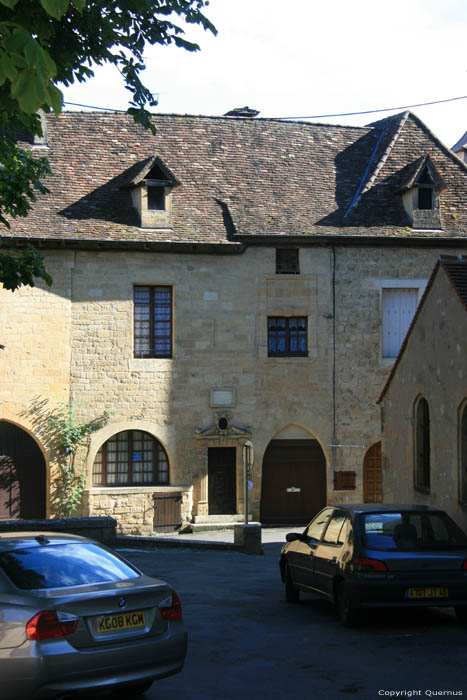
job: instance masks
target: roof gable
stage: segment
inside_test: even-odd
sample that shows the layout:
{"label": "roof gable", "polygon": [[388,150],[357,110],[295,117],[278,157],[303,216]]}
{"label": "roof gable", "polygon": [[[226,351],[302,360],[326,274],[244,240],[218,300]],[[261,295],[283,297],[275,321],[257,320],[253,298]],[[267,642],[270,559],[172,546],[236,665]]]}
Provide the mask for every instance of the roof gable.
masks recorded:
{"label": "roof gable", "polygon": [[405,337],[392,369],[378,398],[376,403],[380,404],[383,400],[397,371],[398,367],[405,352],[411,335],[432,288],[437,274],[444,273],[448,279],[454,293],[458,298],[467,313],[467,256],[458,255],[460,256],[441,256],[434,268],[431,274],[423,295],[418,305],[414,316]]}

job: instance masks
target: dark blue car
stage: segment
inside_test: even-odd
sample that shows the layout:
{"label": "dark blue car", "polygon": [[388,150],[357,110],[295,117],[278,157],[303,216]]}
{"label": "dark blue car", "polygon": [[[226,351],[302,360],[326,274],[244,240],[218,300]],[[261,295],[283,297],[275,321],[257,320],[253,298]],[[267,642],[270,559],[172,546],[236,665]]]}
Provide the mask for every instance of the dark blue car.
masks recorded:
{"label": "dark blue car", "polygon": [[317,514],[302,533],[289,533],[282,548],[279,564],[288,602],[298,602],[301,591],[321,594],[335,603],[341,623],[348,626],[358,623],[361,609],[376,607],[390,607],[452,606],[460,623],[467,624],[467,537],[451,518],[442,510],[421,506],[369,504],[327,506]]}

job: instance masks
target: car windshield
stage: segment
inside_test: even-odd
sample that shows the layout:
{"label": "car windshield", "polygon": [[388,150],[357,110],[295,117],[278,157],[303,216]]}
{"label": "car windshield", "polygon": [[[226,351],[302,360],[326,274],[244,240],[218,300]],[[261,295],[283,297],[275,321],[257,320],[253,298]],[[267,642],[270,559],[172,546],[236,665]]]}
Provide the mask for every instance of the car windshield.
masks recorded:
{"label": "car windshield", "polygon": [[395,550],[407,551],[428,550],[443,550],[467,547],[467,537],[445,512],[436,512],[398,511],[400,512],[390,512],[368,513],[360,515],[360,525],[363,538],[364,546],[368,548],[388,551]]}
{"label": "car windshield", "polygon": [[115,582],[138,577],[139,573],[126,563],[96,544],[90,543],[70,543],[26,548],[0,553],[0,567],[17,588],[28,590],[37,589],[49,589],[102,583]]}

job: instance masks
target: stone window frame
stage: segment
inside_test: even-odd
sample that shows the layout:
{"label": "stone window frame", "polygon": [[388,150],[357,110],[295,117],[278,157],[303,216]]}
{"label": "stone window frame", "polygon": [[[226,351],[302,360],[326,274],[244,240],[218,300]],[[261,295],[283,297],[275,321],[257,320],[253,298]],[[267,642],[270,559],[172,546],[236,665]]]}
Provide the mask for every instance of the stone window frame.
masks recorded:
{"label": "stone window frame", "polygon": [[300,256],[300,248],[276,248],[276,274],[300,274],[300,264],[299,260]]}
{"label": "stone window frame", "polygon": [[[173,359],[173,353],[174,305],[174,291],[172,285],[163,284],[159,285],[155,284],[135,284],[133,287],[133,354],[135,359]],[[164,290],[165,293],[170,292],[170,299],[168,304],[160,302],[160,313],[163,317],[164,307],[167,313],[168,308],[168,318],[156,318],[156,312],[157,302],[156,295],[159,290]],[[136,290],[149,289],[149,303],[136,302]],[[137,352],[137,343],[138,339],[147,339],[149,344],[149,352]],[[148,311],[148,319],[141,318],[137,318],[137,311],[138,307],[147,307]],[[149,330],[148,334],[138,333],[138,329],[137,324],[142,324],[146,322],[149,322]],[[168,348],[166,351],[157,351],[157,338],[161,341],[165,340]],[[164,326],[169,325],[165,334],[156,334],[158,326]]]}
{"label": "stone window frame", "polygon": [[415,490],[425,493],[430,493],[431,479],[431,441],[430,406],[425,396],[419,395],[414,402],[413,419],[413,457],[414,461],[413,466],[414,486]]}
{"label": "stone window frame", "polygon": [[418,290],[418,305],[424,293],[428,282],[427,278],[410,279],[410,278],[378,278],[372,280],[372,286],[378,291],[379,297],[380,340],[380,348],[379,352],[381,365],[385,367],[390,367],[394,364],[396,357],[386,357],[383,353],[383,290],[388,289],[414,289]]}
{"label": "stone window frame", "polygon": [[467,507],[467,397],[460,405],[458,413],[458,452],[459,474],[459,501],[463,506]]}
{"label": "stone window frame", "polygon": [[[269,358],[273,358],[308,357],[309,344],[308,339],[308,316],[303,315],[299,316],[294,316],[268,315],[267,320],[267,350]],[[270,343],[273,338],[272,334],[275,329],[270,328],[270,323],[274,320],[285,320],[284,333],[284,337],[286,346],[284,351],[270,350]],[[290,322],[300,321],[304,322],[304,331],[297,331],[297,338],[304,337],[306,346],[305,350],[294,351],[290,349],[292,340],[295,334],[293,325]]]}
{"label": "stone window frame", "polygon": [[[101,445],[95,456],[92,471],[92,488],[106,487],[123,488],[131,487],[164,486],[170,486],[170,464],[168,455],[162,444],[149,432],[136,429],[128,429],[113,434]],[[145,448],[145,443],[152,443],[151,456],[152,478],[144,480],[144,475],[149,473],[149,470],[136,470],[134,465],[150,463],[143,458],[150,452]],[[109,467],[109,447],[112,444],[116,446],[115,472],[110,472]],[[136,433],[141,433],[142,446],[136,452],[134,448],[137,443]],[[118,476],[127,476],[127,481],[118,481]],[[118,467],[126,464],[126,470],[118,471]],[[115,480],[109,479],[109,473],[115,474]],[[120,458],[127,454],[127,462]],[[141,480],[135,479],[135,475],[141,475]],[[141,454],[141,458],[135,459],[136,454]],[[126,440],[121,438],[126,435]]]}

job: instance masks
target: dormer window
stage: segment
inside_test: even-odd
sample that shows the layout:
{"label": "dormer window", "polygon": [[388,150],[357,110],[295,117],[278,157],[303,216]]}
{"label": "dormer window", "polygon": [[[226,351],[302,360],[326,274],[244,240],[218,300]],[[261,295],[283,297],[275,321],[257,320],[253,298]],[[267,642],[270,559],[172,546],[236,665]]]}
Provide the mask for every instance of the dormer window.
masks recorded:
{"label": "dormer window", "polygon": [[153,185],[147,184],[147,198],[148,196],[147,204],[148,210],[154,210],[161,211],[165,210],[165,201],[166,197],[165,192],[165,187],[161,185]]}
{"label": "dormer window", "polygon": [[428,155],[421,158],[412,165],[409,176],[399,191],[403,198],[404,207],[411,221],[412,229],[441,229],[440,206],[440,196],[445,187],[442,179]]}
{"label": "dormer window", "polygon": [[167,229],[172,227],[172,189],[180,184],[171,172],[165,165],[160,158],[156,157],[145,161],[138,174],[127,186],[131,188],[133,204],[139,213],[141,228]]}
{"label": "dormer window", "polygon": [[425,167],[425,170],[417,182],[418,194],[418,210],[432,210],[434,207],[434,184],[427,167]]}

